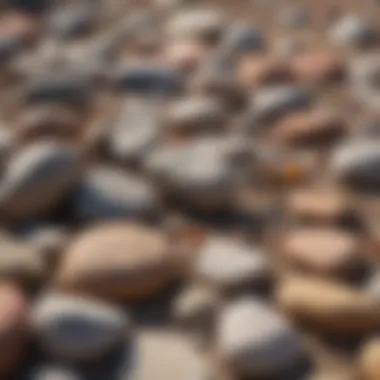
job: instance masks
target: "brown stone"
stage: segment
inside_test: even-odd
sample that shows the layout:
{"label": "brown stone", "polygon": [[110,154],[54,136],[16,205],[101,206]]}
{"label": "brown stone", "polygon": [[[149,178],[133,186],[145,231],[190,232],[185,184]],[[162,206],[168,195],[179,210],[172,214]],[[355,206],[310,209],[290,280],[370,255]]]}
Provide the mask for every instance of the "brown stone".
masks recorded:
{"label": "brown stone", "polygon": [[237,73],[241,86],[247,89],[257,86],[280,82],[288,81],[291,79],[292,75],[290,68],[286,61],[278,57],[255,55],[249,55],[242,58],[238,66]]}
{"label": "brown stone", "polygon": [[343,273],[353,268],[358,259],[358,253],[359,249],[356,237],[344,231],[335,228],[315,227],[309,228],[301,228],[294,231],[285,236],[283,243],[283,252],[284,256],[288,261],[296,266],[309,271],[325,275],[334,275]]}
{"label": "brown stone", "polygon": [[334,336],[355,337],[374,331],[379,327],[380,321],[380,308],[376,301],[369,296],[355,289],[351,288],[347,285],[341,284],[331,281],[307,277],[293,276],[289,276],[282,281],[277,290],[276,298],[279,305],[288,315],[296,321],[302,324]]}
{"label": "brown stone", "polygon": [[286,200],[286,208],[289,216],[298,221],[308,221],[327,224],[340,223],[344,218],[353,214],[352,208],[348,197],[343,193],[339,191],[307,188],[296,190],[292,190]]}
{"label": "brown stone", "polygon": [[295,55],[291,62],[292,70],[296,79],[302,82],[315,84],[324,83],[342,78],[345,69],[344,60],[340,57],[333,53],[328,51],[308,51]]}
{"label": "brown stone", "polygon": [[25,347],[27,332],[28,309],[26,300],[20,290],[12,285],[7,283],[1,283],[0,286],[0,375],[3,379],[3,375],[11,371],[17,366]]}
{"label": "brown stone", "polygon": [[57,286],[68,290],[91,294],[108,299],[115,299],[126,301],[146,298],[155,295],[168,285],[175,275],[177,262],[170,245],[164,234],[144,226],[120,223],[100,226],[91,229],[79,236],[69,248],[64,257],[56,279]]}
{"label": "brown stone", "polygon": [[341,117],[325,109],[315,109],[315,110],[299,112],[288,116],[279,121],[272,133],[271,136],[273,140],[286,145],[314,145],[334,141],[343,136],[346,131],[346,126]]}
{"label": "brown stone", "polygon": [[376,380],[380,379],[380,340],[377,336],[377,338],[373,339],[366,344],[364,346],[359,356],[359,372],[361,376],[360,379],[365,380]]}

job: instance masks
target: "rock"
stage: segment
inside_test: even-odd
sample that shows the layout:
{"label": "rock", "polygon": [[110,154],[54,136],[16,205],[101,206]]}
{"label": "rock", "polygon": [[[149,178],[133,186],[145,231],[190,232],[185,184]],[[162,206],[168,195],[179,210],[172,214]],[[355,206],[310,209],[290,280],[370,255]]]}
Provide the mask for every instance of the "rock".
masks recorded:
{"label": "rock", "polygon": [[374,338],[365,344],[359,356],[359,370],[362,380],[378,380],[380,373],[380,342],[379,338]]}
{"label": "rock", "polygon": [[297,54],[292,58],[291,65],[294,77],[299,81],[305,83],[317,84],[326,83],[328,84],[343,77],[345,73],[345,63],[342,58],[333,52],[320,50],[322,51],[307,51]]}
{"label": "rock", "polygon": [[87,4],[83,3],[81,4],[62,7],[64,6],[58,7],[48,16],[48,24],[50,32],[62,38],[76,38],[84,36],[89,33],[94,26],[96,19],[96,4],[94,9],[94,4]]}
{"label": "rock", "polygon": [[302,28],[307,27],[311,20],[308,13],[306,9],[302,7],[292,6],[283,9],[279,11],[279,16],[281,23],[288,27],[295,28]]}
{"label": "rock", "polygon": [[120,116],[117,121],[111,129],[108,141],[109,148],[113,157],[122,162],[133,162],[142,160],[155,146],[158,141],[160,130],[162,126],[160,114],[158,110],[158,105],[138,100],[136,101],[132,100],[127,102],[123,107]]}
{"label": "rock", "polygon": [[240,85],[249,90],[254,87],[277,83],[282,83],[290,80],[292,76],[291,69],[287,61],[277,57],[264,55],[262,56],[253,55],[251,56],[246,56],[241,59],[238,65],[238,76]]}
{"label": "rock", "polygon": [[286,200],[286,208],[290,217],[298,221],[314,222],[322,224],[334,224],[339,223],[354,214],[351,202],[346,195],[338,190],[305,188],[297,190],[292,190]]}
{"label": "rock", "polygon": [[344,231],[338,229],[325,227],[305,227],[296,229],[285,236],[282,246],[283,255],[289,262],[298,268],[324,275],[341,275],[349,272],[356,268],[359,261],[359,255],[360,249],[357,237]]}
{"label": "rock", "polygon": [[208,369],[203,356],[199,354],[183,336],[171,330],[159,329],[144,329],[139,334],[137,338],[137,360],[135,369],[132,373],[130,379],[133,380],[149,380],[155,378],[169,380],[176,380],[180,379],[187,380],[205,380],[209,378],[207,374]]}
{"label": "rock", "polygon": [[234,288],[243,285],[257,285],[268,279],[269,275],[269,264],[264,254],[257,249],[231,239],[220,237],[215,237],[209,239],[201,250],[196,266],[196,275],[205,280],[219,287],[226,289]]}
{"label": "rock", "polygon": [[186,72],[192,72],[196,70],[204,60],[208,52],[207,46],[197,41],[189,40],[180,40],[178,41],[174,41],[169,43],[164,52],[164,58],[172,68],[179,70]]}
{"label": "rock", "polygon": [[207,326],[212,322],[218,307],[218,299],[214,292],[213,292],[207,288],[194,285],[185,288],[177,297],[174,303],[173,312],[175,317],[181,324],[190,325]]}
{"label": "rock", "polygon": [[10,155],[16,148],[18,143],[18,139],[14,132],[12,130],[0,127],[0,165],[2,165]]}
{"label": "rock", "polygon": [[121,309],[96,301],[87,300],[79,297],[52,293],[42,296],[34,306],[32,314],[32,325],[38,341],[47,354],[59,359],[74,361],[83,361],[99,359],[125,340],[129,332],[129,322],[127,317]]}
{"label": "rock", "polygon": [[67,108],[51,105],[43,105],[28,109],[22,114],[18,121],[16,130],[21,139],[27,141],[34,140],[38,138],[55,138],[68,139],[70,140],[81,135],[83,124],[83,122],[77,113]]}
{"label": "rock", "polygon": [[287,277],[281,284],[277,292],[277,300],[280,306],[287,314],[298,322],[319,330],[327,334],[335,336],[341,336],[346,338],[355,337],[368,333],[377,329],[380,321],[379,317],[380,309],[378,304],[369,296],[362,292],[349,287],[346,285],[315,278],[295,277]]}
{"label": "rock", "polygon": [[266,40],[263,31],[257,27],[248,25],[243,23],[237,23],[231,25],[224,38],[222,42],[222,49],[227,52],[234,54],[253,52],[260,52],[264,50],[266,46]]}
{"label": "rock", "polygon": [[253,377],[274,377],[290,370],[300,362],[302,351],[300,340],[296,332],[283,317],[259,301],[253,298],[243,298],[228,305],[221,315],[217,330],[217,342],[219,353],[236,372],[242,375]]}
{"label": "rock", "polygon": [[131,64],[119,69],[115,74],[114,81],[116,87],[125,92],[136,94],[149,94],[174,95],[182,92],[184,85],[183,77],[180,72],[172,68],[163,67],[145,64],[135,65]]}
{"label": "rock", "polygon": [[212,131],[221,132],[228,117],[221,102],[214,98],[203,96],[193,96],[176,101],[168,110],[167,115],[167,123],[169,130],[179,134],[186,133],[192,134],[192,133]]}
{"label": "rock", "polygon": [[116,168],[104,166],[98,166],[89,170],[80,182],[75,192],[73,201],[74,215],[83,220],[100,222],[115,219],[121,219],[142,218],[153,214],[158,207],[158,198],[154,188],[150,183],[140,178],[135,175]]}
{"label": "rock", "polygon": [[370,296],[380,304],[380,273],[377,269],[369,278],[366,284],[364,289],[366,293]]}
{"label": "rock", "polygon": [[19,366],[20,359],[25,350],[28,332],[28,308],[27,301],[22,293],[19,289],[7,283],[2,283],[0,286],[0,343],[0,373],[2,377],[4,376]]}
{"label": "rock", "polygon": [[38,251],[35,247],[31,247],[6,235],[2,235],[0,241],[0,277],[2,280],[7,279],[29,286],[33,286],[40,283],[46,273],[44,262]]}
{"label": "rock", "polygon": [[293,112],[307,109],[312,105],[313,99],[312,95],[305,89],[295,86],[283,85],[281,86],[269,87],[259,90],[253,97],[251,101],[250,110],[252,117],[252,124],[256,127],[257,123],[275,121]]}
{"label": "rock", "polygon": [[176,266],[178,258],[164,235],[157,231],[139,225],[119,224],[114,223],[96,227],[85,232],[77,238],[65,254],[57,275],[55,282],[58,287],[72,291],[100,296],[107,299],[116,299],[122,301],[145,299],[157,294],[170,283],[177,274]]}
{"label": "rock", "polygon": [[214,41],[219,39],[226,26],[225,22],[224,15],[215,9],[201,8],[195,8],[180,11],[176,14],[168,21],[166,29],[167,36],[170,38],[174,38],[197,39],[203,41]]}
{"label": "rock", "polygon": [[283,36],[276,38],[273,49],[276,55],[283,58],[292,58],[298,54],[300,54],[306,50],[307,43],[304,39],[297,36]]}
{"label": "rock", "polygon": [[36,366],[29,370],[21,380],[84,380],[84,378],[76,371],[69,368],[51,364],[52,365],[46,364]]}
{"label": "rock", "polygon": [[41,141],[25,147],[12,158],[6,167],[4,175],[0,184],[0,207],[4,215],[11,219],[25,219],[34,217],[50,211],[53,208],[66,196],[75,183],[82,168],[79,153],[74,149],[49,141]]}
{"label": "rock", "polygon": [[335,142],[347,133],[347,127],[345,122],[340,115],[328,109],[321,108],[318,109],[296,112],[281,119],[274,129],[270,136],[273,140],[281,144],[292,146],[317,146]]}
{"label": "rock", "polygon": [[328,32],[330,38],[332,42],[338,45],[353,47],[361,47],[369,45],[374,43],[377,38],[376,32],[372,26],[370,25],[368,21],[355,14],[346,14],[337,20],[332,26]]}
{"label": "rock", "polygon": [[375,139],[367,140],[350,141],[341,145],[336,148],[331,157],[330,167],[334,175],[346,183],[358,186],[379,186],[380,182],[379,167],[380,169],[380,143]]}

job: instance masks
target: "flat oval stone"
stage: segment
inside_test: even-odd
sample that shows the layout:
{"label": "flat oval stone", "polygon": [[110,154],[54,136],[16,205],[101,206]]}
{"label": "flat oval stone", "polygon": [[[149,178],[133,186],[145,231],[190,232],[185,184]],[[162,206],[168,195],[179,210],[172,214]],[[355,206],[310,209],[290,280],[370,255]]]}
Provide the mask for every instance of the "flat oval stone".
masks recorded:
{"label": "flat oval stone", "polygon": [[182,10],[173,16],[168,22],[166,30],[168,36],[172,38],[193,38],[206,41],[218,39],[225,28],[225,22],[224,15],[217,10],[205,8],[196,8],[194,9]]}
{"label": "flat oval stone", "polygon": [[284,279],[277,292],[277,299],[279,304],[286,313],[296,321],[316,329],[332,336],[357,337],[375,330],[379,327],[379,319],[380,309],[378,303],[365,293],[349,287],[345,285],[321,279],[300,277],[289,277]]}
{"label": "flat oval stone", "polygon": [[7,283],[1,283],[0,288],[0,360],[0,373],[3,377],[18,366],[22,355],[26,348],[28,329],[28,306],[27,301],[23,293],[16,287]]}
{"label": "flat oval stone", "polygon": [[350,141],[337,147],[335,151],[332,154],[330,163],[332,172],[339,178],[345,182],[360,186],[379,186],[380,182],[380,142],[375,139],[370,140]]}
{"label": "flat oval stone", "polygon": [[305,145],[310,146],[315,146],[328,143],[332,143],[343,137],[347,132],[347,127],[344,120],[337,114],[327,109],[321,108],[308,111],[300,111],[285,117],[279,121],[270,135],[273,140],[281,144],[293,146],[301,146]]}
{"label": "flat oval stone", "polygon": [[42,141],[25,147],[12,158],[6,167],[4,175],[0,184],[0,207],[7,216],[12,219],[21,219],[30,218],[48,212],[58,204],[68,193],[72,188],[76,181],[81,168],[79,153],[73,149],[51,141]]}
{"label": "flat oval stone", "polygon": [[264,254],[257,249],[231,239],[220,237],[215,237],[209,239],[201,250],[196,265],[195,273],[202,279],[222,288],[232,288],[245,285],[259,284],[267,279],[270,273],[269,264]]}
{"label": "flat oval stone", "polygon": [[83,220],[94,221],[102,221],[116,219],[124,219],[139,218],[153,214],[158,206],[158,198],[154,188],[150,183],[135,175],[116,168],[104,166],[99,166],[91,169],[87,172],[80,182],[75,192],[73,201],[74,215]]}
{"label": "flat oval stone", "polygon": [[295,78],[301,82],[315,84],[326,83],[330,83],[335,80],[342,78],[345,71],[345,61],[339,56],[329,51],[325,51],[307,51],[297,54],[292,58],[291,63],[292,68]]}
{"label": "flat oval stone", "polygon": [[359,47],[366,46],[370,44],[374,43],[377,37],[375,30],[369,22],[369,21],[355,14],[346,14],[340,18],[333,24],[328,33],[330,38],[332,42],[338,45],[353,47]]}
{"label": "flat oval stone", "polygon": [[298,221],[309,221],[324,224],[332,224],[341,222],[347,217],[353,214],[352,206],[347,196],[338,190],[317,189],[309,188],[305,188],[292,190],[286,200],[286,209],[291,217]]}
{"label": "flat oval stone", "polygon": [[339,229],[324,227],[304,227],[295,230],[285,236],[282,246],[283,256],[292,264],[299,268],[309,271],[324,275],[337,275],[346,273],[353,269],[359,260],[359,253],[360,249],[358,239],[353,235]]}
{"label": "flat oval stone", "polygon": [[222,131],[227,117],[223,104],[215,98],[203,96],[192,96],[179,100],[170,106],[167,113],[167,124],[169,129],[175,133],[191,133],[211,131]]}
{"label": "flat oval stone", "polygon": [[359,358],[359,370],[362,380],[378,380],[380,373],[380,343],[379,338],[374,338],[365,344],[360,353]]}
{"label": "flat oval stone", "polygon": [[254,298],[243,298],[228,305],[221,315],[217,328],[217,344],[219,353],[238,374],[257,377],[274,377],[291,369],[298,364],[302,356],[302,348],[298,334],[282,316]]}
{"label": "flat oval stone", "polygon": [[55,293],[42,296],[33,307],[32,318],[32,325],[38,341],[46,353],[56,358],[71,360],[93,360],[101,358],[125,339],[128,334],[129,324],[127,316],[121,309],[97,301],[93,301],[78,297]]}
{"label": "flat oval stone", "polygon": [[87,293],[109,299],[116,299],[122,301],[145,299],[154,296],[166,287],[177,274],[175,270],[175,258],[172,253],[172,248],[164,235],[159,232],[144,226],[118,223],[99,226],[91,229],[79,236],[73,243],[64,256],[55,281],[58,287],[81,293]]}
{"label": "flat oval stone", "polygon": [[117,88],[124,92],[135,94],[151,94],[174,95],[182,92],[184,85],[184,79],[179,71],[172,68],[141,64],[139,65],[130,65],[118,70],[115,75],[114,82]]}

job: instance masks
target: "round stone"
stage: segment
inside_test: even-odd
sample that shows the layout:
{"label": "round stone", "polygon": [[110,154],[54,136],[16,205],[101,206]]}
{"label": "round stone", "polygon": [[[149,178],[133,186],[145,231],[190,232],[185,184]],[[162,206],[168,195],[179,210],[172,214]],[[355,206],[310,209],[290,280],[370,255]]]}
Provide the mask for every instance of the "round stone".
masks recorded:
{"label": "round stone", "polygon": [[286,208],[290,216],[291,217],[298,221],[309,221],[324,224],[331,224],[338,223],[342,221],[353,213],[350,201],[345,194],[337,190],[304,188],[299,190],[295,189],[290,193],[286,200]]}
{"label": "round stone", "polygon": [[331,157],[331,169],[335,176],[347,183],[359,186],[380,186],[380,142],[375,139],[367,140],[350,141],[341,145],[336,148]]}
{"label": "round stone", "polygon": [[200,251],[196,266],[196,275],[205,280],[221,288],[232,288],[247,285],[259,284],[268,278],[269,274],[269,264],[264,254],[259,250],[234,240],[222,237],[215,237],[208,240]]}
{"label": "round stone", "polygon": [[19,289],[7,283],[2,283],[0,286],[0,328],[0,372],[1,376],[4,376],[18,366],[22,355],[25,350],[26,346],[28,330],[28,308],[27,301]]}
{"label": "round stone", "polygon": [[356,237],[348,233],[338,229],[323,227],[304,227],[287,234],[284,239],[282,247],[284,256],[287,260],[298,268],[324,275],[337,275],[346,273],[354,268],[358,261],[359,245]]}
{"label": "round stone", "polygon": [[6,167],[0,186],[0,207],[5,215],[12,219],[24,219],[33,217],[48,212],[58,204],[68,193],[75,183],[81,170],[80,157],[78,151],[51,141],[41,141],[25,147],[12,158]]}
{"label": "round stone", "polygon": [[175,133],[191,133],[211,131],[222,132],[227,116],[223,104],[215,98],[203,96],[191,96],[191,97],[180,100],[171,105],[168,110],[167,115],[167,124],[169,129]]}
{"label": "round stone", "polygon": [[224,15],[217,11],[217,10],[205,8],[194,8],[192,9],[187,9],[180,11],[171,18],[168,22],[166,30],[168,36],[172,38],[183,38],[198,39],[204,41],[213,41],[219,38],[225,28],[225,22]]}
{"label": "round stone", "polygon": [[235,371],[242,375],[247,376],[271,378],[290,370],[300,361],[302,354],[300,340],[296,332],[283,317],[259,301],[253,298],[245,298],[236,301],[226,307],[222,313],[217,328],[217,344],[219,353]]}
{"label": "round stone", "polygon": [[78,297],[55,293],[42,296],[34,306],[32,313],[32,325],[38,341],[46,353],[56,358],[78,361],[99,359],[127,338],[128,330],[128,319],[124,312],[120,309],[97,301],[93,301]]}
{"label": "round stone", "polygon": [[140,218],[153,214],[158,206],[158,199],[153,186],[148,182],[140,178],[135,175],[116,168],[104,166],[99,166],[89,170],[82,179],[74,193],[73,205],[74,213],[79,219],[98,222],[106,220]]}
{"label": "round stone", "polygon": [[380,342],[379,338],[372,339],[364,345],[359,356],[359,370],[362,380],[377,380],[380,375]]}
{"label": "round stone", "polygon": [[277,292],[277,300],[282,309],[292,318],[301,323],[333,336],[353,337],[357,337],[375,330],[379,327],[380,316],[380,309],[377,302],[365,293],[349,287],[346,285],[320,279],[301,277],[287,277],[281,284]]}
{"label": "round stone", "polygon": [[55,281],[58,287],[78,292],[91,294],[105,298],[126,301],[148,298],[157,294],[170,283],[177,274],[175,269],[178,262],[172,248],[164,235],[157,231],[140,225],[121,224],[109,224],[93,228],[79,236],[73,243],[64,256]]}
{"label": "round stone", "polygon": [[291,67],[295,78],[301,82],[314,84],[329,83],[332,81],[342,78],[345,71],[345,63],[343,59],[337,55],[329,51],[307,51],[295,55],[291,62]]}
{"label": "round stone", "polygon": [[250,55],[242,58],[240,61],[237,68],[238,72],[239,83],[246,89],[251,89],[254,87],[264,85],[288,81],[292,78],[291,68],[288,63],[288,62],[278,57],[263,55]]}
{"label": "round stone", "polygon": [[359,47],[366,46],[370,44],[374,43],[377,37],[376,32],[369,22],[363,18],[355,14],[346,14],[337,20],[332,26],[328,33],[330,38],[332,42],[338,45],[353,47]]}
{"label": "round stone", "polygon": [[343,136],[347,132],[347,128],[343,119],[337,114],[328,109],[320,108],[321,109],[316,109],[297,112],[283,118],[278,123],[271,134],[271,138],[275,141],[281,144],[295,146],[301,146],[305,145],[310,146],[323,145],[334,142]]}

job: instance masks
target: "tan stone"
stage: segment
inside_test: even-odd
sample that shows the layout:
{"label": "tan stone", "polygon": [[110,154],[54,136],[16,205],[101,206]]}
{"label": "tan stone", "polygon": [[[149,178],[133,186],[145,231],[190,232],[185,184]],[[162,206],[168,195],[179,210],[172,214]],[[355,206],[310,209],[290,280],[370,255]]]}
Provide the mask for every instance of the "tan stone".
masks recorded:
{"label": "tan stone", "polygon": [[379,327],[380,321],[380,308],[374,299],[359,291],[351,288],[346,285],[320,279],[295,276],[289,276],[283,280],[278,289],[276,295],[277,301],[280,306],[291,318],[300,323],[334,336],[355,337],[372,331]]}
{"label": "tan stone", "polygon": [[170,245],[165,236],[159,232],[143,226],[119,223],[121,224],[110,224],[96,227],[85,232],[77,238],[66,253],[56,279],[56,286],[81,293],[87,293],[109,299],[117,299],[123,301],[135,300],[153,296],[163,289],[173,278],[175,274],[176,260]]}
{"label": "tan stone", "polygon": [[365,344],[359,356],[359,370],[362,380],[380,380],[380,338],[378,337]]}

